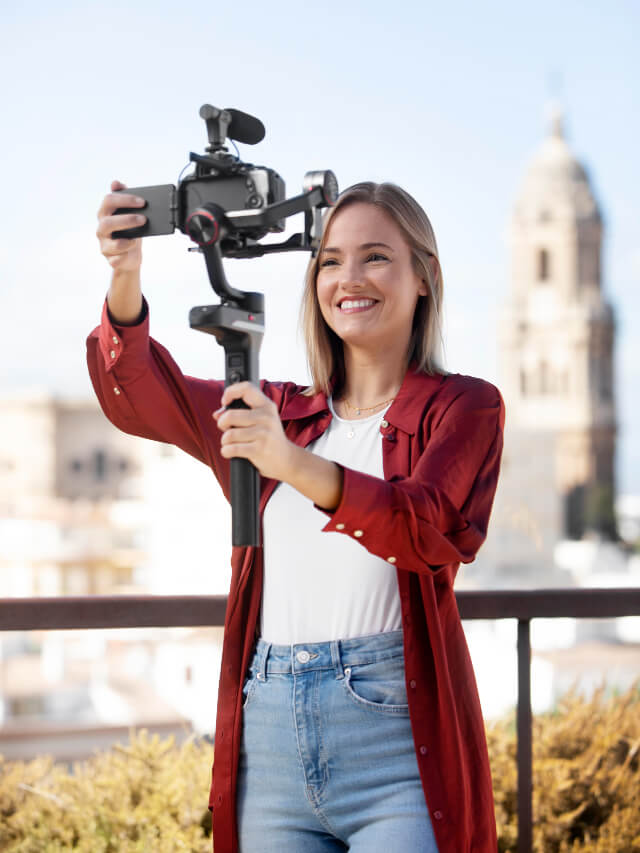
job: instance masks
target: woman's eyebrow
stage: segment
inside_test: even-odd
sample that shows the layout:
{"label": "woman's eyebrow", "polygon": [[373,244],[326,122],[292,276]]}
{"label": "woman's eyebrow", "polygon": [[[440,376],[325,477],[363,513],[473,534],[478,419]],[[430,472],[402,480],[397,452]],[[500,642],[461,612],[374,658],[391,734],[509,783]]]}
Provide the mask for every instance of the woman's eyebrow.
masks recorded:
{"label": "woman's eyebrow", "polygon": [[[362,244],[357,248],[364,250],[373,248],[378,247],[383,247],[393,252],[393,248],[384,242],[377,241],[375,242],[369,242]],[[324,253],[340,253],[342,250],[338,247],[326,247],[321,251]]]}

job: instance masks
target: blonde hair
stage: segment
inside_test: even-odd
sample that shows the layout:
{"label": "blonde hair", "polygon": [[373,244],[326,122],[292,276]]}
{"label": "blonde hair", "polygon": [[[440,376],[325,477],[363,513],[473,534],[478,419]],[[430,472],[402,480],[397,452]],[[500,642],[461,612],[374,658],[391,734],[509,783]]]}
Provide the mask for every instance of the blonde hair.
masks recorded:
{"label": "blonde hair", "polygon": [[[320,253],[326,244],[326,239],[331,222],[338,212],[355,203],[364,203],[378,206],[388,214],[399,228],[410,249],[412,262],[415,272],[427,284],[427,294],[418,298],[408,350],[408,363],[415,360],[418,369],[428,374],[447,373],[441,365],[443,348],[442,319],[443,281],[435,235],[427,215],[413,197],[400,187],[392,183],[361,182],[350,187],[341,193],[335,205],[328,210],[324,220],[322,237],[319,250],[311,259],[306,272],[300,317],[307,350],[307,360],[313,384],[306,393],[313,394],[322,391],[329,395],[333,376],[337,390],[344,384],[345,371],[342,341],[327,325],[320,310],[316,286]],[[438,262],[435,277],[428,260],[432,257]]]}

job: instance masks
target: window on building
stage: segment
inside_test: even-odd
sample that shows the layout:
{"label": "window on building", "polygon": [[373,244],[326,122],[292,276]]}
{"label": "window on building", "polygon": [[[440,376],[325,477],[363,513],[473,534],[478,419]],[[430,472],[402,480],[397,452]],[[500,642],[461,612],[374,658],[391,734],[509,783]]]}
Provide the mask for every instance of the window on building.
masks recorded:
{"label": "window on building", "polygon": [[602,358],[597,361],[597,367],[598,383],[600,399],[604,402],[610,402],[613,398],[613,394],[611,374],[611,365],[608,358]]}
{"label": "window on building", "polygon": [[550,277],[550,258],[548,250],[543,248],[538,250],[538,281],[548,281]]}
{"label": "window on building", "polygon": [[526,396],[527,392],[527,375],[525,370],[522,367],[520,370],[520,391],[522,396]]}
{"label": "window on building", "polygon": [[42,695],[29,695],[17,697],[11,697],[8,702],[8,717],[19,717],[42,716],[45,711],[45,701]]}
{"label": "window on building", "polygon": [[101,449],[94,451],[93,458],[93,464],[95,477],[98,481],[102,481],[106,478],[107,468],[107,459],[105,451]]}

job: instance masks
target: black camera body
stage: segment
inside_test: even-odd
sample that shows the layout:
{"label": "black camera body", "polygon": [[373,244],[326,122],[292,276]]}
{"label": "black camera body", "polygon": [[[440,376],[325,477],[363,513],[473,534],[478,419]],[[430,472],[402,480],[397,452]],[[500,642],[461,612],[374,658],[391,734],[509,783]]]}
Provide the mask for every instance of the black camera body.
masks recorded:
{"label": "black camera body", "polygon": [[251,257],[274,251],[300,249],[313,251],[320,227],[308,216],[306,234],[284,244],[256,245],[269,233],[284,232],[286,216],[304,210],[310,213],[334,203],[338,193],[337,181],[331,171],[308,172],[305,176],[303,196],[287,200],[285,196],[285,183],[277,172],[267,167],[250,164],[229,153],[224,143],[228,138],[254,145],[264,137],[264,127],[258,119],[234,109],[221,110],[205,104],[200,110],[200,116],[206,121],[210,144],[203,155],[190,152],[190,160],[196,168],[175,186],[171,184],[132,188],[121,191],[144,198],[147,203],[143,209],[119,208],[115,213],[143,212],[147,219],[143,226],[113,232],[113,238],[133,238],[170,234],[177,229],[188,235],[201,247],[217,244],[223,257]]}
{"label": "black camera body", "polygon": [[[134,228],[113,232],[113,238],[133,238],[171,234],[177,229],[190,236],[189,229],[191,214],[206,205],[214,204],[225,212],[256,211],[283,200],[285,196],[285,182],[273,169],[242,164],[244,168],[235,174],[199,174],[189,175],[176,186],[172,184],[132,188],[122,191],[145,199],[147,205],[142,209],[119,208],[116,213],[143,212],[147,219],[144,225]],[[282,218],[267,226],[257,221],[247,223],[234,238],[229,235],[220,243],[223,255],[249,240],[258,241],[269,233],[281,233],[285,228],[285,219]]]}

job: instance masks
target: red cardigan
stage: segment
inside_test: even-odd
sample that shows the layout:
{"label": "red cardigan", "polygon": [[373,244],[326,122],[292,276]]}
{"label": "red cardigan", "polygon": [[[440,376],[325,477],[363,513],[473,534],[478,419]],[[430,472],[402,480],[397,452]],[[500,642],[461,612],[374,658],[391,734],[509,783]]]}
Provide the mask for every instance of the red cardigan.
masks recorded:
{"label": "red cardigan", "polygon": [[[419,769],[440,853],[495,853],[497,846],[491,777],[483,722],[474,675],[452,587],[460,562],[471,562],[484,540],[499,472],[505,410],[499,391],[486,381],[458,374],[429,376],[410,369],[381,426],[384,480],[345,467],[342,501],[322,529],[353,537],[366,549],[396,566],[401,603],[410,716]],[[229,494],[229,462],[220,456],[220,434],[211,415],[219,406],[224,383],[185,377],[167,351],[148,336],[148,315],[136,326],[112,326],[105,308],[101,325],[88,338],[88,364],[93,385],[106,416],[122,431],[177,445],[212,468],[227,498]],[[251,658],[261,602],[263,561],[261,548],[233,548],[232,574],[226,614],[215,738],[215,757],[210,798],[216,853],[237,853],[235,798],[242,711],[242,683]],[[324,393],[304,397],[300,385],[262,381],[262,391],[277,404],[288,439],[303,447],[321,435],[332,420]],[[277,482],[262,479],[261,513]]]}

